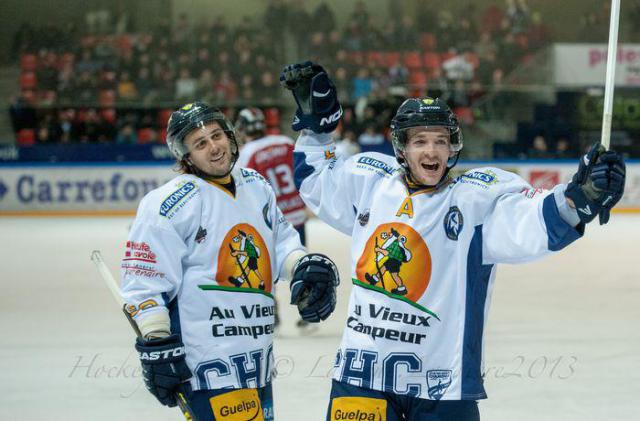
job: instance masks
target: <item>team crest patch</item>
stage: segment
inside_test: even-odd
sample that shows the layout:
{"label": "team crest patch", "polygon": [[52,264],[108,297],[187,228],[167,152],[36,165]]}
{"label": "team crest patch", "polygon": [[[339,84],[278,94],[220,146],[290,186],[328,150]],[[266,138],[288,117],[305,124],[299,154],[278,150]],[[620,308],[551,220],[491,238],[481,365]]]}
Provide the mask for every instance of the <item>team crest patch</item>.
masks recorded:
{"label": "team crest patch", "polygon": [[348,397],[337,397],[332,399],[331,404],[331,411],[330,420],[334,421],[343,420],[372,421],[386,421],[387,400],[382,399],[363,397],[350,396]]}
{"label": "team crest patch", "polygon": [[240,288],[258,289],[270,293],[272,288],[272,277],[271,262],[267,245],[257,230],[249,224],[238,224],[229,231],[222,241],[218,256],[218,265],[216,279],[219,285]]}
{"label": "team crest patch", "polygon": [[370,211],[371,210],[367,209],[364,212],[360,213],[357,217],[358,223],[359,221],[360,226],[364,227],[365,226],[368,224],[370,216]]}
{"label": "team crest patch", "polygon": [[457,241],[460,233],[462,231],[464,222],[462,213],[457,206],[452,206],[447,213],[444,218],[444,229],[446,234],[448,238],[454,241]]}
{"label": "team crest patch", "polygon": [[429,249],[419,233],[408,225],[401,223],[379,225],[369,239],[361,256],[358,261],[356,268],[357,279],[370,285],[392,294],[405,297],[411,301],[416,302],[424,293],[430,281],[432,265]]}
{"label": "team crest patch", "polygon": [[444,394],[448,388],[451,384],[452,372],[451,370],[427,370],[427,376],[428,394],[431,399],[437,400],[441,399]]}

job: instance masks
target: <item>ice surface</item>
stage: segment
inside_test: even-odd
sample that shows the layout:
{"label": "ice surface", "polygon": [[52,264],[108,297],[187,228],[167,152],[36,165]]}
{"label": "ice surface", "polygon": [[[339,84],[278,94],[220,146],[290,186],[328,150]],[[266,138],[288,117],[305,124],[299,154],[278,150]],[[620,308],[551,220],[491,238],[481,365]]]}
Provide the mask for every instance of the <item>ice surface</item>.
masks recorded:
{"label": "ice surface", "polygon": [[[483,420],[640,420],[640,304],[640,271],[637,266],[640,216],[615,214],[607,227],[589,226],[586,237],[564,251],[540,262],[519,266],[500,266],[486,336],[486,387],[490,398],[480,403]],[[115,275],[131,220],[127,218],[1,218],[0,225],[3,240],[0,249],[2,291],[0,295],[0,330],[2,337],[0,352],[0,420],[180,420],[179,410],[160,407],[142,386],[130,328],[89,260],[91,251],[99,248]],[[286,305],[287,289],[283,284],[278,292],[284,325],[275,341],[279,375],[274,384],[276,420],[324,420],[330,383],[329,372],[346,316],[345,308],[351,285],[349,281],[349,239],[315,220],[307,226],[311,250],[328,254],[338,262],[343,280],[336,314],[312,336],[301,337],[295,327],[295,309]]]}

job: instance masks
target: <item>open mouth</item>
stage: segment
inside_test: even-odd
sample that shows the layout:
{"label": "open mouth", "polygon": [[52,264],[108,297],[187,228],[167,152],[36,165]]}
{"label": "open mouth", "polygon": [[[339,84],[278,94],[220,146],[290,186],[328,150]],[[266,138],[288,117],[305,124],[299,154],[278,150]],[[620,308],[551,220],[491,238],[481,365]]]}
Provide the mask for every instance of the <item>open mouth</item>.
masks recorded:
{"label": "open mouth", "polygon": [[224,152],[221,153],[215,156],[210,159],[211,162],[218,162],[224,158],[225,154]]}
{"label": "open mouth", "polygon": [[427,171],[434,172],[438,171],[440,164],[438,163],[421,163],[421,167]]}

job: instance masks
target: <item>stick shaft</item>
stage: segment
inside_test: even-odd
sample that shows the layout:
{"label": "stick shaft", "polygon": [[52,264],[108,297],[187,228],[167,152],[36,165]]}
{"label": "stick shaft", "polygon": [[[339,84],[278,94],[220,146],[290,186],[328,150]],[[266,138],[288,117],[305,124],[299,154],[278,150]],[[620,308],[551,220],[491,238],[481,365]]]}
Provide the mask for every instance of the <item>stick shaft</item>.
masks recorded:
{"label": "stick shaft", "polygon": [[601,140],[603,146],[608,150],[610,147],[610,140],[612,123],[613,103],[615,84],[615,75],[617,55],[620,4],[620,0],[612,0],[610,22],[610,26],[606,75],[605,82],[605,93],[603,117]]}
{"label": "stick shaft", "polygon": [[[91,255],[91,259],[94,263],[103,280],[112,294],[113,297],[119,305],[137,336],[142,337],[141,333],[136,323],[131,316],[126,310],[126,304],[120,294],[118,282],[115,279],[106,265],[100,251],[94,250]],[[187,421],[195,421],[192,411],[182,392],[176,392],[176,399],[179,407]]]}

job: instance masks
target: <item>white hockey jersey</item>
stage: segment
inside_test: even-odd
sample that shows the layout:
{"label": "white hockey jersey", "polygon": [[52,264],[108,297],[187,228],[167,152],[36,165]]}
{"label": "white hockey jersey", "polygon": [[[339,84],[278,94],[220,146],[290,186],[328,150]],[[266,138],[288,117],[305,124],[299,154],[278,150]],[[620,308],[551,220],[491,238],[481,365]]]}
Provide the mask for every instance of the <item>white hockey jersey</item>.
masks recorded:
{"label": "white hockey jersey", "polygon": [[402,172],[394,157],[373,153],[356,155],[346,160],[335,157],[330,136],[304,131],[297,142],[294,156],[296,181],[303,199],[309,208],[328,224],[352,237],[352,289],[348,306],[348,319],[335,363],[334,379],[369,389],[434,400],[473,400],[486,398],[482,380],[483,333],[497,263],[518,263],[530,261],[562,248],[581,236],[584,230],[574,228],[579,222],[576,212],[568,207],[564,198],[564,184],[551,191],[535,190],[517,175],[494,168],[482,168],[465,173],[437,191],[427,190],[409,193]]}
{"label": "white hockey jersey", "polygon": [[273,368],[272,338],[274,327],[275,306],[272,288],[278,277],[289,277],[282,272],[286,257],[295,250],[304,250],[297,233],[278,209],[273,191],[264,178],[255,171],[236,167],[232,173],[236,188],[235,198],[225,189],[192,175],[181,175],[145,196],[140,203],[135,221],[131,229],[121,269],[122,281],[122,295],[135,321],[139,322],[156,312],[169,312],[172,333],[180,333],[186,350],[186,361],[193,374],[191,382],[194,390],[205,389],[262,387],[270,382]]}

